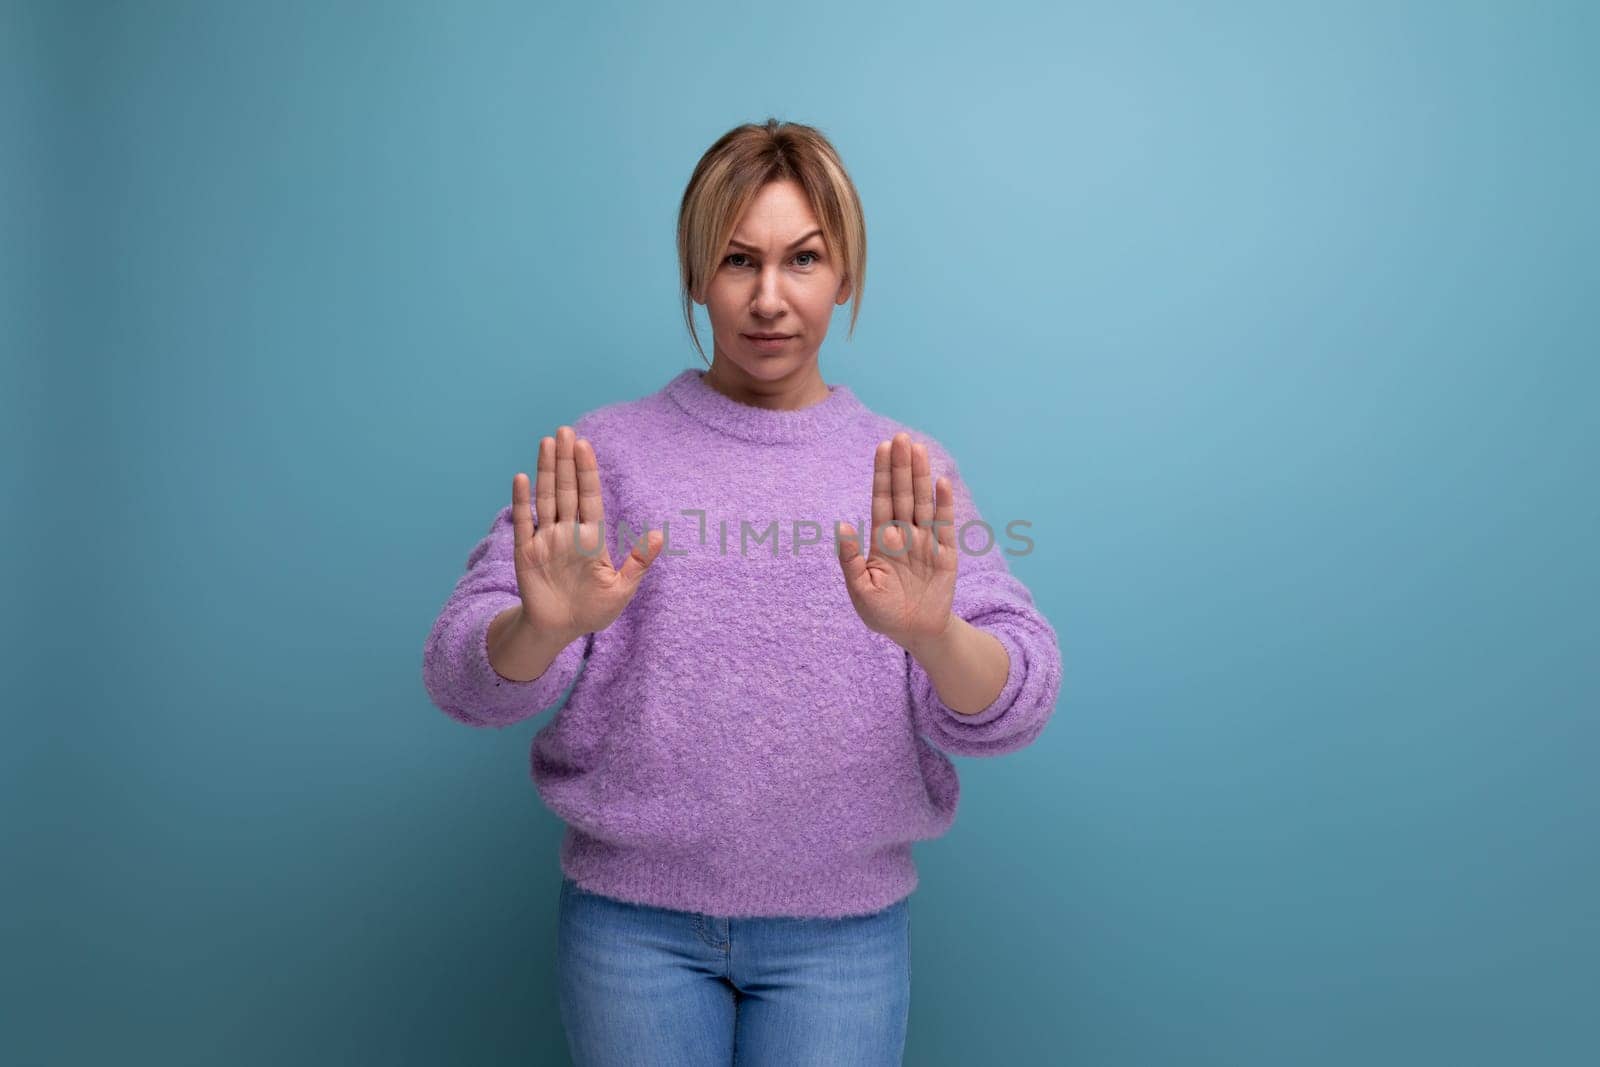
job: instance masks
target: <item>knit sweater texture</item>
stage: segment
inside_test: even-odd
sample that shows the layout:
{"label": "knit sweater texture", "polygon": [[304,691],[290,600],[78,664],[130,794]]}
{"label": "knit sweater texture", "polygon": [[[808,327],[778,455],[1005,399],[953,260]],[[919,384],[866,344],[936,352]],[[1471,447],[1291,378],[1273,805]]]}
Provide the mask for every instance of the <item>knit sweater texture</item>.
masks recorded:
{"label": "knit sweater texture", "polygon": [[[778,411],[734,401],[689,367],[651,395],[594,409],[571,423],[597,454],[610,559],[619,569],[645,530],[665,530],[667,542],[621,615],[607,627],[569,643],[537,680],[513,681],[500,676],[488,662],[486,631],[493,617],[519,604],[509,503],[495,516],[434,623],[423,648],[423,684],[437,708],[472,727],[505,727],[558,708],[531,741],[531,774],[542,801],[567,825],[559,856],[562,872],[592,892],[631,902],[720,916],[841,917],[875,912],[908,896],[919,883],[911,843],[944,835],[955,817],[960,783],[950,756],[999,756],[1033,743],[1053,713],[1063,672],[1057,636],[1005,559],[1031,546],[1002,522],[985,526],[953,458],[935,438],[870,410],[845,384],[830,385],[827,398],[804,408]],[[903,430],[927,446],[934,475],[952,479],[960,547],[953,612],[999,639],[1010,662],[1003,689],[986,709],[965,715],[944,704],[922,665],[893,641],[866,628],[852,606],[835,549],[836,521],[868,534],[875,445]]]}

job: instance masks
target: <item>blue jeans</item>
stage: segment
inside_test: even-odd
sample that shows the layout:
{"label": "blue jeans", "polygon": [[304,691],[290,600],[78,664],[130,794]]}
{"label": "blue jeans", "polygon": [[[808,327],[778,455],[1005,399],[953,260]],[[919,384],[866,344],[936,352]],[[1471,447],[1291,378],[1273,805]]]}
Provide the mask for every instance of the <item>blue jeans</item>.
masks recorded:
{"label": "blue jeans", "polygon": [[560,1012],[574,1062],[579,1067],[618,1067],[636,1064],[658,1067],[778,1067],[790,1064],[875,1067],[902,1063],[910,1005],[909,897],[873,914],[841,918],[723,917],[636,904],[587,891],[563,874],[559,903],[557,957]]}

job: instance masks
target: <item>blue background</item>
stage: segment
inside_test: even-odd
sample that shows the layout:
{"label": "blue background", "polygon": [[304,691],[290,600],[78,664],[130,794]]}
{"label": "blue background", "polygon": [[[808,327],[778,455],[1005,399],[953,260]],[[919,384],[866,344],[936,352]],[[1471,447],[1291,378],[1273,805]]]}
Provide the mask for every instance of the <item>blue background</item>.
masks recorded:
{"label": "blue background", "polygon": [[1230,1064],[1571,1064],[1600,1056],[1592,1012],[1600,992],[1596,570],[1596,7],[1580,3],[802,5],[7,4],[1,24],[7,556],[3,1038],[7,1063],[561,1063],[552,956],[560,829],[526,776],[534,720],[504,731],[470,731],[431,707],[419,681],[421,643],[473,546],[546,433],[598,404],[641,396],[698,361],[678,316],[673,236],[678,197],[699,154],[730,126],[771,116],[818,124],[838,146],[863,195],[871,240],[866,296],[852,341],[845,306],[821,352],[824,375],[949,445],[986,513],[1031,519],[1037,550],[1012,564],[1061,633],[1067,675],[1054,722],[1035,746],[1002,760],[959,760],[965,796],[955,829],[918,849],[910,1063]]}

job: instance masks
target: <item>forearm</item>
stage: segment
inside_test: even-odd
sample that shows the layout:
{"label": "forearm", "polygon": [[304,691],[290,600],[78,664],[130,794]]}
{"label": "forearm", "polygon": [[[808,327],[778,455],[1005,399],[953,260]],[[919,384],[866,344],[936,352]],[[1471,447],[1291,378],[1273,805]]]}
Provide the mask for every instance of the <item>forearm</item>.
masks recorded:
{"label": "forearm", "polygon": [[953,614],[949,624],[941,635],[904,646],[926,672],[933,683],[940,699],[953,710],[963,714],[975,714],[984,710],[998,698],[1008,678],[1011,663],[1006,648],[995,636]]}
{"label": "forearm", "polygon": [[495,672],[508,681],[523,682],[540,678],[564,648],[576,639],[575,635],[537,630],[524,621],[521,606],[514,606],[502,612],[491,621],[486,634],[488,660]]}

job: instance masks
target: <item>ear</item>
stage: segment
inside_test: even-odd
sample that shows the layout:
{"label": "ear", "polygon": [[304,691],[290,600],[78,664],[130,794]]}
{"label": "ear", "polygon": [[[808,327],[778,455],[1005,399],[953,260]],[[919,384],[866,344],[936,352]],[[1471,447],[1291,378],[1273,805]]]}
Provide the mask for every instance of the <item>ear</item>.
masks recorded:
{"label": "ear", "polygon": [[850,297],[852,288],[850,279],[847,276],[842,282],[835,301],[837,305],[842,305],[846,303]]}

